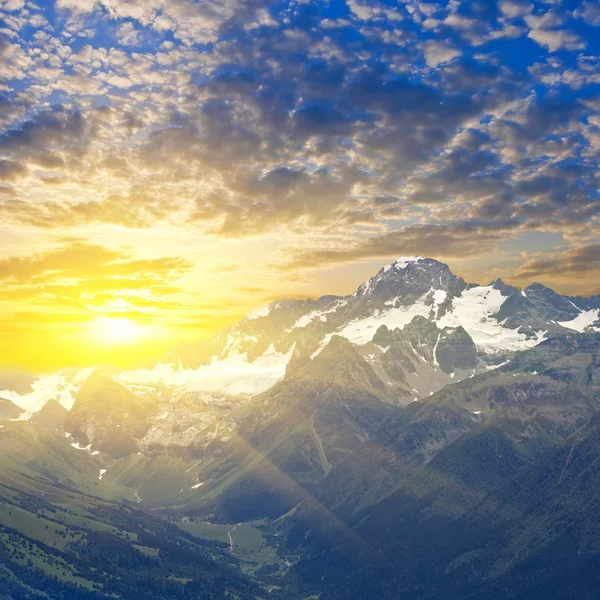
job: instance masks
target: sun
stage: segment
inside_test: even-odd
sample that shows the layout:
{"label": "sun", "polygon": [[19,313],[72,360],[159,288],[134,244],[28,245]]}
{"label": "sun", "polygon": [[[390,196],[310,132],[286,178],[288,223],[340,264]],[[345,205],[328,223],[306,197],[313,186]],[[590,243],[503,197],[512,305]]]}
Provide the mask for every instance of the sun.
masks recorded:
{"label": "sun", "polygon": [[145,327],[132,322],[130,319],[122,317],[112,317],[100,316],[93,320],[90,327],[93,338],[97,341],[105,345],[112,345],[129,344],[137,342],[145,333]]}

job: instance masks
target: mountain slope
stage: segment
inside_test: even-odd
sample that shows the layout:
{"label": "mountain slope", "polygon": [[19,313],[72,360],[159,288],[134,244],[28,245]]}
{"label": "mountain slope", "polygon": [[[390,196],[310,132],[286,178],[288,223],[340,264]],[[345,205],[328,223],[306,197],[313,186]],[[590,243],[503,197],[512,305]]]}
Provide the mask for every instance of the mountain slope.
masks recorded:
{"label": "mountain slope", "polygon": [[16,419],[25,411],[21,408],[10,400],[0,397],[0,419]]}
{"label": "mountain slope", "polygon": [[128,506],[118,504],[35,480],[23,480],[22,486],[13,480],[6,482],[0,473],[0,562],[1,590],[8,598],[36,600],[46,598],[69,600],[99,600],[107,598],[162,600],[181,598],[233,598],[248,600],[264,597],[256,584],[234,570],[235,563],[227,555],[225,548],[196,539],[173,525]]}
{"label": "mountain slope", "polygon": [[[383,592],[390,586],[416,598],[434,598],[440,591],[458,585],[459,571],[443,582],[449,562],[475,551],[468,542],[479,539],[478,528],[490,515],[483,515],[471,533],[464,534],[465,523],[449,530],[462,515],[517,474],[538,465],[540,460],[586,423],[600,410],[598,389],[600,385],[599,334],[558,336],[520,355],[500,369],[447,387],[427,400],[410,405],[384,424],[361,454],[345,467],[345,473],[333,471],[318,493],[317,501],[344,521],[347,527],[373,550],[373,556],[367,560],[361,548],[339,544],[337,538],[320,516],[323,509],[301,508],[284,525],[290,551],[300,551],[305,557],[296,567],[301,582],[312,583],[328,596],[341,599],[352,592],[354,598],[397,597]],[[530,492],[540,503],[540,512],[551,510],[546,496]],[[441,588],[423,592],[425,574]],[[468,587],[461,587],[456,598],[463,598]],[[498,549],[494,545],[488,556],[496,558]],[[346,583],[347,568],[354,574]],[[465,540],[465,550],[454,543]],[[512,492],[505,494],[508,506]],[[469,558],[469,573],[475,568]],[[526,528],[517,524],[515,533]],[[508,514],[507,525],[516,514]]]}
{"label": "mountain slope", "polygon": [[391,392],[353,345],[343,338],[334,337],[320,355],[269,391],[253,399],[245,408],[245,416],[233,437],[214,447],[214,461],[201,471],[205,484],[197,493],[197,507],[205,504],[225,518],[237,520],[266,516],[275,517],[287,511],[318,487],[332,469],[352,455],[398,407]]}

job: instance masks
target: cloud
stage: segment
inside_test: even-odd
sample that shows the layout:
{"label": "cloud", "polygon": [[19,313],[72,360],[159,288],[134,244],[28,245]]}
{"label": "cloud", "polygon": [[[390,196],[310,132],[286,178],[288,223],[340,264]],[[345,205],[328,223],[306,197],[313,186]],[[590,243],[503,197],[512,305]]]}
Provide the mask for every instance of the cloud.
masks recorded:
{"label": "cloud", "polygon": [[24,166],[18,162],[13,161],[4,159],[5,160],[0,160],[0,182],[7,182],[14,181],[18,179],[22,176],[28,173],[28,169]]}
{"label": "cloud", "polygon": [[[386,3],[354,0],[335,9],[314,2],[285,3],[276,10],[266,2],[57,0],[57,19],[48,10],[29,7],[25,22],[38,31],[0,43],[5,81],[0,89],[0,210],[3,228],[24,228],[43,238],[61,232],[142,230],[148,236],[172,228],[225,245],[234,239],[279,236],[293,246],[300,240],[325,249],[337,234],[350,246],[349,254],[333,249],[337,261],[383,253],[403,236],[407,246],[419,248],[418,233],[445,253],[495,243],[496,232],[511,222],[516,229],[559,230],[574,236],[597,217],[598,127],[592,106],[576,99],[592,97],[600,76],[597,61],[580,53],[590,38],[581,20],[594,21],[593,3],[584,3],[571,14],[556,3],[549,9],[530,2],[470,3],[403,3],[392,8]],[[504,39],[526,43],[528,51],[514,60]],[[464,241],[439,223],[478,223],[463,230]]]}
{"label": "cloud", "polygon": [[119,26],[117,33],[117,37],[119,42],[123,45],[130,46],[136,46],[140,44],[141,40],[141,35],[140,31],[136,29],[132,22],[126,22]]}
{"label": "cloud", "polygon": [[24,8],[25,4],[25,0],[1,0],[0,5],[0,9],[5,10],[11,12],[20,10]]}
{"label": "cloud", "polygon": [[596,2],[588,0],[584,2],[574,10],[573,14],[576,18],[580,18],[586,22],[590,25],[595,26],[600,26],[600,7]]}
{"label": "cloud", "polygon": [[511,0],[501,0],[499,3],[499,7],[502,13],[509,18],[513,18],[522,17],[528,14],[532,11],[533,7],[532,3],[526,2],[522,2]]}
{"label": "cloud", "polygon": [[564,17],[556,12],[548,12],[538,15],[533,15],[533,14],[525,16],[525,21],[532,30],[539,29],[545,29],[559,27],[564,24]]}
{"label": "cloud", "polygon": [[145,27],[153,27],[159,31],[170,30],[176,38],[187,44],[200,43],[215,41],[220,26],[228,19],[232,18],[237,10],[241,10],[243,6],[241,2],[233,0],[222,2],[215,0],[205,0],[199,3],[191,0],[170,0],[166,2],[158,0],[56,0],[57,7],[79,14],[90,13],[94,11],[105,13],[111,20],[130,19]]}
{"label": "cloud", "polygon": [[359,261],[377,258],[386,259],[403,255],[418,255],[435,256],[448,258],[481,256],[494,250],[500,242],[506,239],[517,223],[507,220],[497,223],[494,228],[481,221],[465,221],[442,225],[438,224],[410,226],[404,227],[384,235],[369,238],[361,242],[341,248],[332,248],[317,250],[296,250],[283,257],[277,266],[283,270],[291,268],[321,268],[335,264]]}
{"label": "cloud", "polygon": [[546,281],[554,281],[564,289],[572,288],[574,278],[580,290],[584,293],[600,293],[600,287],[597,283],[600,272],[600,243],[595,242],[579,244],[574,247],[560,251],[536,254],[524,262],[514,273],[514,278],[518,280],[529,281],[542,279]]}
{"label": "cloud", "polygon": [[51,149],[60,146],[60,150],[72,150],[74,145],[78,146],[84,139],[86,120],[80,111],[69,111],[58,106],[39,113],[13,128],[9,128],[0,134],[0,152],[16,155],[23,155],[33,151],[38,148]]}
{"label": "cloud", "polygon": [[40,253],[23,257],[11,257],[0,259],[0,279],[6,282],[31,283],[41,280],[58,279],[63,278],[88,279],[102,277],[127,277],[134,276],[147,281],[159,281],[189,270],[192,266],[188,261],[176,258],[144,259],[136,259],[131,252],[106,248],[106,247],[77,240],[73,240],[54,249]]}
{"label": "cloud", "polygon": [[540,45],[545,47],[551,52],[556,52],[560,50],[575,50],[584,49],[586,45],[585,41],[580,38],[576,33],[568,30],[555,30],[533,29],[528,33],[528,37]]}
{"label": "cloud", "polygon": [[[95,314],[124,314],[139,320],[160,310],[164,317],[178,315],[185,303],[181,288],[176,283],[194,267],[190,261],[178,258],[138,258],[131,250],[114,249],[78,240],[66,240],[62,244],[35,254],[22,256],[11,256],[0,259],[0,279],[2,286],[0,301],[16,303],[22,307],[25,301],[33,317],[46,322],[74,322],[87,320]],[[170,301],[170,297],[177,297],[179,301]]]}
{"label": "cloud", "polygon": [[446,44],[435,41],[429,41],[426,45],[424,53],[425,55],[425,60],[428,66],[434,68],[443,63],[449,62],[463,53],[460,50]]}

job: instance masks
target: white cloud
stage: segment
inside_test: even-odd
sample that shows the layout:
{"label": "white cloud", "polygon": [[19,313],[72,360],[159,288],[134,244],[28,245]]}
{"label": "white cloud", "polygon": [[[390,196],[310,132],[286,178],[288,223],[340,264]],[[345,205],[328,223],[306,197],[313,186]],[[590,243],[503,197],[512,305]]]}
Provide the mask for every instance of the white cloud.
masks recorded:
{"label": "white cloud", "polygon": [[0,0],[0,9],[8,11],[15,11],[23,9],[25,5],[25,0]]}
{"label": "white cloud", "polygon": [[585,21],[589,24],[595,26],[600,26],[600,4],[596,1],[586,1],[573,12],[573,15],[577,18],[583,19]]}
{"label": "white cloud", "polygon": [[529,32],[528,37],[540,45],[545,47],[551,52],[555,52],[561,50],[575,50],[584,49],[586,46],[585,42],[578,37],[574,32],[567,30],[552,30],[534,29]]}
{"label": "white cloud", "polygon": [[2,75],[4,79],[24,79],[26,70],[32,65],[32,60],[18,44],[5,43],[3,44],[0,43],[0,57],[2,64]]}
{"label": "white cloud", "polygon": [[510,18],[515,18],[524,16],[532,12],[533,7],[532,4],[525,2],[518,2],[511,0],[504,0],[499,3],[500,9],[504,15]]}
{"label": "white cloud", "polygon": [[321,27],[325,29],[334,29],[349,26],[351,25],[351,21],[344,19],[335,19],[335,20],[327,18],[321,21]]}
{"label": "white cloud", "polygon": [[57,0],[57,7],[69,10],[76,14],[88,13],[101,6],[113,20],[132,19],[145,27],[152,26],[157,30],[170,30],[175,33],[175,37],[187,44],[215,41],[219,28],[223,22],[232,17],[241,5],[241,0],[228,0],[224,1],[208,0],[198,3],[187,0],[170,0],[166,2],[162,0]]}
{"label": "white cloud", "polygon": [[130,22],[126,22],[119,27],[117,31],[117,37],[120,43],[123,45],[135,46],[140,44],[141,38],[141,32],[135,28],[135,26]]}
{"label": "white cloud", "polygon": [[443,63],[448,62],[461,55],[462,54],[460,50],[446,44],[435,41],[431,41],[426,44],[424,53],[426,62],[428,66],[434,68]]}
{"label": "white cloud", "polygon": [[525,20],[528,26],[532,29],[546,29],[559,27],[563,24],[564,18],[560,15],[554,12],[550,12],[540,15],[529,15],[525,16]]}
{"label": "white cloud", "polygon": [[97,0],[56,0],[56,7],[60,9],[67,9],[76,12],[91,12],[97,4]]}

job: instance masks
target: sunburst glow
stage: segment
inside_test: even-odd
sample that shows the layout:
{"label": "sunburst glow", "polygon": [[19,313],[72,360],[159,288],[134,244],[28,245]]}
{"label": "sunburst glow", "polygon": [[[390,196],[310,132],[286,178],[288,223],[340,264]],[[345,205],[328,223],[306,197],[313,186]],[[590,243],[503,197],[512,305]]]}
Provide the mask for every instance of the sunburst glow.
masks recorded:
{"label": "sunburst glow", "polygon": [[98,343],[106,345],[110,345],[131,344],[137,342],[143,337],[148,334],[147,327],[135,323],[127,318],[119,317],[110,317],[102,316],[97,318],[92,322],[90,327],[93,339]]}

